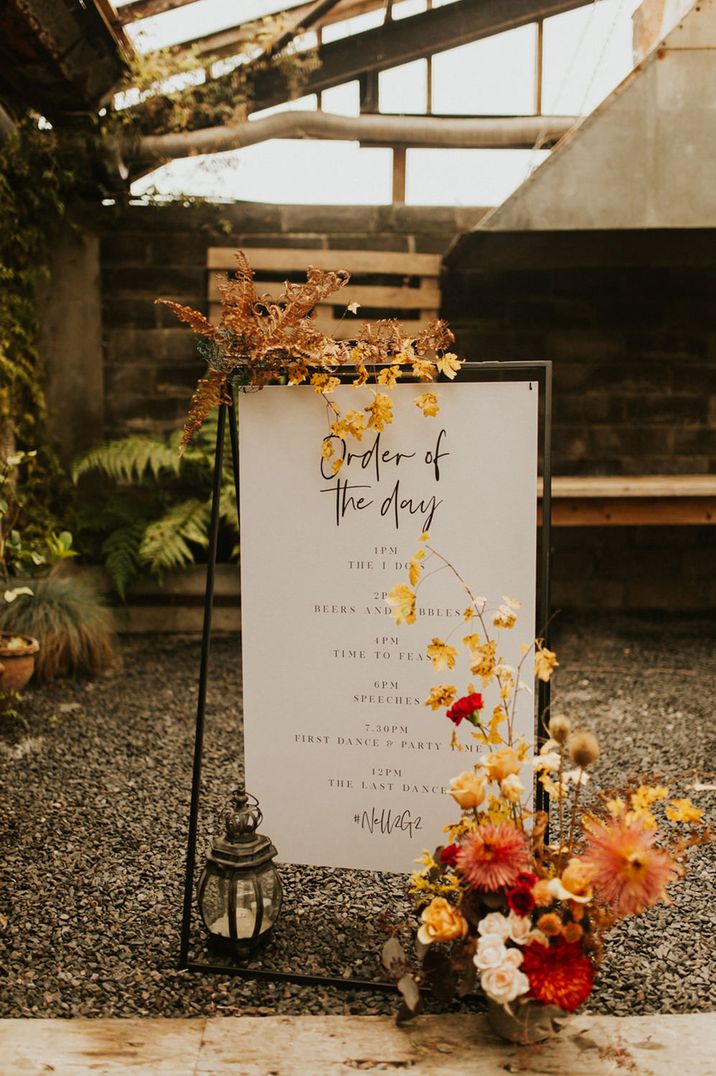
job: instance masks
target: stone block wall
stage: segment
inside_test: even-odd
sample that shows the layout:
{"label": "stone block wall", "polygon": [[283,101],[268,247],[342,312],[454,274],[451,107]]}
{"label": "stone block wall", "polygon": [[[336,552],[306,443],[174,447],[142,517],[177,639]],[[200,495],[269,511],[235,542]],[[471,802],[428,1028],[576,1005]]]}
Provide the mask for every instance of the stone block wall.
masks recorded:
{"label": "stone block wall", "polygon": [[207,312],[207,247],[219,245],[232,246],[335,249],[337,269],[341,267],[340,250],[353,249],[442,254],[459,233],[472,226],[482,217],[484,210],[411,207],[319,207],[234,204],[225,206],[128,207],[102,225],[101,248],[105,435],[115,436],[130,432],[157,432],[178,427],[185,415],[193,385],[205,369],[196,352],[192,336],[167,310],[154,304],[155,297],[163,296]]}
{"label": "stone block wall", "polygon": [[716,229],[639,232],[481,232],[467,237],[450,253],[443,283],[443,309],[457,333],[461,353],[478,360],[551,360],[553,364],[553,466],[555,474],[716,474]]}
{"label": "stone block wall", "polygon": [[[443,278],[443,311],[457,333],[459,353],[477,360],[551,360],[553,365],[553,471],[558,475],[716,474],[716,229],[657,229],[636,231],[530,232],[481,231],[463,236],[448,253]],[[680,526],[558,527],[552,530],[554,608],[659,609],[673,611],[716,610],[713,527]]]}

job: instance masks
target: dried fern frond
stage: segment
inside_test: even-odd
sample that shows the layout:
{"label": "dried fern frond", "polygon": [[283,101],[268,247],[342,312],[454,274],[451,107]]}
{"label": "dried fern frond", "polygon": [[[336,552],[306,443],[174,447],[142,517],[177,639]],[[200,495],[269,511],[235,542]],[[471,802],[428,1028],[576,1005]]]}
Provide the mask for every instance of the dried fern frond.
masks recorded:
{"label": "dried fern frond", "polygon": [[201,426],[213,409],[223,403],[232,403],[231,395],[227,389],[228,376],[226,372],[209,369],[206,376],[200,379],[192,396],[190,408],[184,428],[180,444],[180,453],[189,444],[193,435]]}
{"label": "dried fern frond", "polygon": [[307,282],[298,284],[285,281],[283,292],[278,297],[277,304],[283,308],[283,322],[285,326],[295,325],[309,314],[318,303],[347,285],[351,275],[346,271],[324,271],[309,265],[307,272]]}
{"label": "dried fern frond", "polygon": [[359,342],[368,346],[376,356],[375,362],[384,362],[393,353],[397,354],[401,352],[404,340],[400,324],[396,319],[382,319],[372,323],[363,323],[358,336]]}
{"label": "dried fern frond", "polygon": [[173,301],[159,298],[155,300],[155,304],[163,305],[170,309],[179,320],[187,323],[195,334],[212,339],[216,336],[217,331],[216,327],[212,325],[202,313],[191,308]]}
{"label": "dried fern frond", "polygon": [[242,251],[235,251],[237,267],[233,274],[220,281],[218,287],[222,302],[222,312],[221,325],[235,332],[245,333],[247,320],[252,316],[254,308],[259,299],[253,280],[254,273]]}
{"label": "dried fern frond", "polygon": [[415,351],[419,354],[423,354],[428,351],[440,352],[448,348],[455,342],[455,337],[447,322],[442,319],[436,319],[428,323],[418,336],[414,342]]}
{"label": "dried fern frond", "polygon": [[[333,375],[340,366],[358,366],[359,378],[354,384],[363,385],[372,375],[378,384],[392,386],[401,374],[398,366],[413,366],[412,373],[422,381],[434,380],[442,369],[452,378],[460,363],[451,355],[448,371],[441,355],[455,339],[446,322],[438,319],[426,326],[414,339],[406,336],[397,319],[384,319],[363,325],[354,341],[334,340],[320,331],[312,314],[316,306],[346,286],[351,277],[346,270],[326,271],[309,265],[304,283],[286,282],[278,298],[257,294],[253,271],[244,253],[237,250],[235,271],[218,285],[222,303],[220,326],[212,326],[200,312],[167,300],[157,300],[168,307],[200,337],[197,346],[210,369],[197,385],[181,440],[182,451],[212,410],[223,402],[231,402],[227,387],[229,378],[245,388],[259,388],[288,374],[290,384],[301,384],[312,370],[311,381],[316,386],[316,375]],[[422,358],[432,351],[437,359]]]}

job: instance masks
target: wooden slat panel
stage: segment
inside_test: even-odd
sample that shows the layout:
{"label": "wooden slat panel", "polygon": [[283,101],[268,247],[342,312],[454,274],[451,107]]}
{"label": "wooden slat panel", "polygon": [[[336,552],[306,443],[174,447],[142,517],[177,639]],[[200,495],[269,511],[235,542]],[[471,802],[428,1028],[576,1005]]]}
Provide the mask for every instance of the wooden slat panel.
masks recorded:
{"label": "wooden slat panel", "polygon": [[[644,475],[636,476],[554,476],[552,480],[552,498],[623,498],[716,497],[716,475]],[[538,485],[541,493],[541,479]]]}
{"label": "wooden slat panel", "polygon": [[[552,501],[552,526],[696,525],[716,525],[716,497],[641,497],[636,499],[618,498],[581,498],[557,499]],[[537,515],[541,522],[541,507]]]}
{"label": "wooden slat panel", "polygon": [[[346,306],[352,302],[357,302],[362,307],[403,310],[413,309],[438,308],[440,304],[440,293],[437,283],[424,281],[420,286],[415,288],[405,287],[348,285],[333,295],[319,301],[318,306]],[[209,277],[208,297],[210,302],[220,301],[219,284],[225,277],[224,272],[212,271]],[[282,292],[283,285],[275,282],[263,283],[257,279],[256,283],[257,291],[275,298]]]}
{"label": "wooden slat panel", "polygon": [[[441,255],[389,252],[365,250],[332,250],[265,248],[243,248],[253,269],[274,272],[304,271],[309,264],[324,270],[345,269],[353,273],[379,273],[405,275],[439,276]],[[208,248],[207,264],[209,269],[235,269],[234,248],[230,247]]]}

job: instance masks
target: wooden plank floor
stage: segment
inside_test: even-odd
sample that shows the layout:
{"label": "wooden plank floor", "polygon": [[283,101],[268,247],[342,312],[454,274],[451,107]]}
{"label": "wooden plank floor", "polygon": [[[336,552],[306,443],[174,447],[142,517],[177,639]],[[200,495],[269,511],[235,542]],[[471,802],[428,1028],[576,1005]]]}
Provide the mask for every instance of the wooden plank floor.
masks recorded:
{"label": "wooden plank floor", "polygon": [[53,1072],[62,1076],[93,1074],[171,1073],[175,1076],[205,1076],[228,1073],[240,1076],[353,1076],[357,1073],[405,1072],[413,1076],[494,1076],[507,1072],[527,1072],[537,1076],[614,1076],[632,1074],[643,1076],[712,1076],[716,1071],[716,1014],[642,1016],[626,1018],[578,1016],[554,1039],[540,1046],[518,1047],[501,1042],[490,1031],[483,1015],[426,1016],[401,1029],[388,1017],[291,1016],[196,1019],[56,1020],[0,1020],[0,1072],[5,1076]]}

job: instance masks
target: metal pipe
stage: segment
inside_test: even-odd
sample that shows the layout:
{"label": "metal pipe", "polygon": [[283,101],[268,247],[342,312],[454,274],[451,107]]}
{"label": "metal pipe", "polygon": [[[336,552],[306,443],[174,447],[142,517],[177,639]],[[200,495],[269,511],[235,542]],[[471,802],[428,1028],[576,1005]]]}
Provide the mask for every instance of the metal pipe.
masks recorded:
{"label": "metal pipe", "polygon": [[280,113],[235,125],[205,128],[188,132],[143,136],[127,151],[134,163],[158,162],[199,154],[209,154],[241,148],[276,138],[302,138],[342,140],[378,144],[446,148],[530,148],[553,144],[575,125],[581,117],[569,116],[531,116],[456,118],[424,116],[363,115],[356,117],[339,116],[318,111],[296,111]]}

